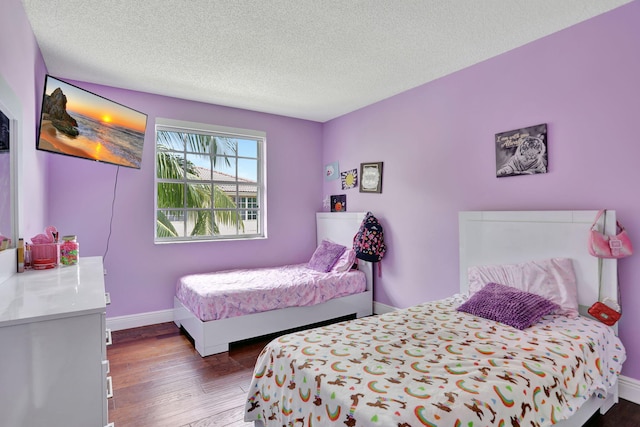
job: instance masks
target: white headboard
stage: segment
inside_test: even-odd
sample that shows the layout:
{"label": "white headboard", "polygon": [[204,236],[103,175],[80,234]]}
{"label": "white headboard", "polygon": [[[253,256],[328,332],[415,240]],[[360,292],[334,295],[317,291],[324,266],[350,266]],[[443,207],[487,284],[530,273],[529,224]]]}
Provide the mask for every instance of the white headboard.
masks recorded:
{"label": "white headboard", "polygon": [[[353,245],[353,239],[359,228],[367,212],[316,212],[317,238],[317,245],[324,239],[343,245],[350,249]],[[363,271],[367,277],[367,290],[373,290],[373,272],[372,263],[358,260],[359,269]]]}
{"label": "white headboard", "polygon": [[[590,255],[587,248],[588,233],[598,211],[477,211],[459,213],[460,261],[460,292],[468,291],[467,268],[475,265],[508,264],[558,257],[571,258],[578,281],[578,296],[581,314],[598,299],[598,291],[600,272],[598,259]],[[602,287],[601,296],[611,298],[617,302],[617,260],[602,260]],[[615,211],[606,210],[606,218],[601,217],[599,221],[599,231],[605,225],[607,234],[615,234],[616,222]]]}

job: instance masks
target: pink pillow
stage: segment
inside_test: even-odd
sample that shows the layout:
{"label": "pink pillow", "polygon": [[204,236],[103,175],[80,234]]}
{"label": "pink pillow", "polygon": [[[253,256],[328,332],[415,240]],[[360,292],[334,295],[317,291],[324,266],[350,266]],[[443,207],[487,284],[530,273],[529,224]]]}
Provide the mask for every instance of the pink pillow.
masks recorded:
{"label": "pink pillow", "polygon": [[344,272],[349,271],[355,262],[356,258],[355,250],[351,249],[347,249],[340,257],[331,270],[333,272]]}
{"label": "pink pillow", "polygon": [[318,247],[317,247],[308,264],[308,267],[314,270],[322,272],[329,272],[347,248],[345,246],[334,243],[324,239]]}
{"label": "pink pillow", "polygon": [[576,279],[571,259],[565,258],[554,258],[545,260],[528,262],[516,264],[474,266],[468,269],[469,292],[472,296],[488,283],[499,283],[541,296],[557,304],[561,308],[554,314],[559,314],[574,318],[578,316],[578,300]]}

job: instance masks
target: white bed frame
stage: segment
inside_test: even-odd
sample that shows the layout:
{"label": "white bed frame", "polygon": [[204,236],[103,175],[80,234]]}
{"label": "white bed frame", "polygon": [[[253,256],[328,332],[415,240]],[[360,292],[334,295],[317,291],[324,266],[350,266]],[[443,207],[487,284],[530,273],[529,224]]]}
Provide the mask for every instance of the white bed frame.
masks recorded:
{"label": "white bed frame", "polygon": [[[331,300],[314,306],[293,307],[219,320],[203,322],[174,296],[174,322],[179,327],[183,327],[194,341],[196,350],[202,357],[227,351],[230,343],[309,325],[349,315],[360,317],[371,315],[373,307],[373,264],[359,260],[359,269],[365,272],[367,279],[367,288],[365,292]],[[316,214],[317,236],[318,244],[325,238],[351,248],[353,239],[366,213],[362,212],[323,212]]]}
{"label": "white bed frame", "polygon": [[[586,309],[598,299],[600,270],[603,284],[600,294],[602,298],[608,297],[617,302],[617,262],[613,260],[603,260],[600,266],[598,259],[589,254],[587,248],[588,232],[598,211],[473,211],[459,213],[460,258],[459,263],[460,293],[468,292],[467,268],[476,265],[508,264],[559,257],[571,258],[578,281],[578,296],[581,314],[586,314]],[[554,425],[558,427],[582,427],[596,412],[605,413],[618,401],[618,384],[609,389],[608,398],[603,400],[593,396],[568,420],[561,421]],[[599,224],[600,231],[604,229],[607,234],[615,234],[615,211],[607,211],[606,216],[601,217]],[[264,427],[260,421],[255,421],[255,427]]]}
{"label": "white bed frame", "polygon": [[[468,291],[467,268],[475,265],[508,264],[558,257],[572,258],[578,282],[578,296],[581,314],[586,314],[586,309],[598,300],[600,268],[602,268],[602,287],[600,294],[602,298],[608,297],[617,302],[617,260],[603,260],[600,267],[598,259],[589,254],[587,248],[588,232],[598,211],[478,211],[459,213],[460,261],[460,292]],[[598,411],[603,414],[618,402],[618,387],[617,382],[606,399],[590,398],[570,419],[554,424],[559,427],[579,427],[588,421],[590,417]],[[606,218],[600,218],[599,225],[600,232],[605,226],[605,232],[610,235],[615,234],[616,222],[615,211],[606,211]]]}

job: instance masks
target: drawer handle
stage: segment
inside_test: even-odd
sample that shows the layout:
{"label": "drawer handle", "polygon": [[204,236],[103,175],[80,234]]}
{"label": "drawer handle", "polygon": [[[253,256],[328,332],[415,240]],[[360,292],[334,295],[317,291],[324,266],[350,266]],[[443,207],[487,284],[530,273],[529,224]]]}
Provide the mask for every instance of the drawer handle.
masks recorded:
{"label": "drawer handle", "polygon": [[104,373],[106,376],[106,374],[110,373],[110,364],[109,360],[104,360],[103,359],[102,364],[104,367]]}
{"label": "drawer handle", "polygon": [[111,303],[110,294],[109,292],[105,292],[105,303],[106,305],[110,305]]}
{"label": "drawer handle", "polygon": [[112,337],[111,330],[112,329],[108,328],[106,330],[106,344],[107,346],[112,345]]}
{"label": "drawer handle", "polygon": [[106,378],[107,382],[107,391],[106,395],[107,399],[114,397],[113,396],[113,385],[112,378],[113,377],[109,376]]}

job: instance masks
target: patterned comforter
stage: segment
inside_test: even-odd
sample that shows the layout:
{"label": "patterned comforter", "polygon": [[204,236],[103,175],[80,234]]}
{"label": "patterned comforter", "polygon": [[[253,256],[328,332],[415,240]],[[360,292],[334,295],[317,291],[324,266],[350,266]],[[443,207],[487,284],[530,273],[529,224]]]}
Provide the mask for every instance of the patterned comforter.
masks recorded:
{"label": "patterned comforter", "polygon": [[307,268],[306,264],[296,264],[276,267],[230,270],[200,274],[193,274],[181,277],[176,284],[176,296],[184,305],[202,321],[217,320],[294,306],[311,306],[333,299],[365,291],[367,286],[365,273],[358,270],[343,272],[320,272]]}
{"label": "patterned comforter", "polygon": [[245,421],[259,420],[267,426],[435,426],[439,427],[518,426],[547,426],[569,417],[594,393],[603,398],[615,383],[625,357],[624,348],[612,329],[596,321],[581,317],[574,319],[555,315],[545,316],[537,325],[522,331],[499,323],[456,311],[459,301],[449,298],[382,315],[358,319],[283,336],[267,345],[257,360],[245,410]]}

